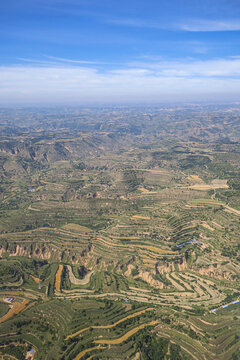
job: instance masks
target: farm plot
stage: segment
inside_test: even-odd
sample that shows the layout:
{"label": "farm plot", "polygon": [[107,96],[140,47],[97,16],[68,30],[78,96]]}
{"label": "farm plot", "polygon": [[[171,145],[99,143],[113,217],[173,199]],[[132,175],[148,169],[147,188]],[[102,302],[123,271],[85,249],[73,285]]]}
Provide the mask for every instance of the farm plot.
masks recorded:
{"label": "farm plot", "polygon": [[129,331],[119,338],[111,340],[106,339],[100,340],[95,340],[94,342],[98,344],[102,344],[113,345],[120,344],[125,341],[129,339],[129,338],[140,330],[145,328],[145,327],[157,325],[160,322],[156,321],[152,321],[152,322],[147,323],[139,325],[139,326]]}
{"label": "farm plot", "polygon": [[146,309],[145,309],[127,316],[123,318],[112,324],[100,326],[92,326],[82,329],[75,333],[67,336],[66,339],[67,340],[70,338],[72,338],[79,335],[80,334],[90,329],[110,329],[129,319],[131,319],[147,312],[148,311],[152,311],[155,309],[153,308],[148,308]]}
{"label": "farm plot", "polygon": [[61,283],[61,275],[63,270],[63,266],[64,265],[60,264],[57,271],[55,279],[55,288],[57,292],[60,292],[61,291],[60,287]]}
{"label": "farm plot", "polygon": [[79,360],[86,354],[89,352],[96,350],[106,349],[106,347],[102,346],[96,346],[82,351],[73,359],[75,360]]}
{"label": "farm plot", "polygon": [[72,269],[73,268],[69,265],[67,265],[67,266],[69,273],[69,278],[71,283],[75,285],[84,285],[88,284],[90,280],[92,275],[93,275],[94,271],[89,272],[83,279],[77,279],[74,275]]}
{"label": "farm plot", "polygon": [[5,315],[0,318],[0,323],[2,323],[10,319],[10,318],[24,310],[29,302],[30,301],[25,299],[22,303],[18,302],[19,301],[14,301],[11,308],[10,309]]}

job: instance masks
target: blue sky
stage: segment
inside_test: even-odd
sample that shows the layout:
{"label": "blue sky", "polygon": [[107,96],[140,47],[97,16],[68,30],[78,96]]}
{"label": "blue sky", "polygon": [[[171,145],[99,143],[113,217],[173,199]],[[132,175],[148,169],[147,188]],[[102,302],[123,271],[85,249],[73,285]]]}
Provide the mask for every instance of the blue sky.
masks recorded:
{"label": "blue sky", "polygon": [[207,101],[238,101],[240,93],[240,0],[234,0],[127,0],[118,1],[114,0],[1,0],[0,5],[0,104],[27,103],[95,103],[100,102],[109,103],[124,102]]}

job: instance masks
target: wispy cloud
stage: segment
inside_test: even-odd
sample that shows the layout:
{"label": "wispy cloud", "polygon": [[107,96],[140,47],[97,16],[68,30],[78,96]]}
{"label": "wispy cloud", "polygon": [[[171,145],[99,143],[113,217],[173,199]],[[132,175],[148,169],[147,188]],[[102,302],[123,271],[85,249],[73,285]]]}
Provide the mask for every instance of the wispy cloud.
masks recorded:
{"label": "wispy cloud", "polygon": [[171,61],[157,60],[152,60],[143,59],[143,61],[136,61],[129,64],[129,66],[137,68],[146,69],[150,71],[154,74],[160,76],[170,76],[199,77],[236,77],[240,76],[240,57],[232,57],[225,59],[214,59],[202,61],[191,59]]}
{"label": "wispy cloud", "polygon": [[[84,69],[88,68],[100,73],[102,72],[110,74],[131,74],[132,72],[140,74],[149,74],[156,76],[169,76],[167,75],[190,77],[229,77],[240,76],[240,56],[233,56],[223,59],[224,58],[205,60],[197,60],[193,58],[170,60],[164,60],[164,58],[157,56],[142,55],[137,60],[126,63],[118,64],[113,62],[109,63],[99,61],[79,60],[74,60],[66,58],[44,55],[49,60],[22,58],[17,58],[21,61],[37,66],[69,69],[72,67],[76,67],[79,69]],[[114,65],[114,70],[112,70],[108,67],[100,65]]]}
{"label": "wispy cloud", "polygon": [[162,20],[157,21],[152,19],[146,20],[147,19],[129,18],[115,18],[106,20],[108,23],[117,25],[122,26],[130,27],[149,28],[163,30],[171,30],[175,31],[177,30],[191,32],[208,32],[231,31],[240,31],[240,20],[233,20],[229,21],[223,20],[216,20],[194,19],[187,19],[184,21],[168,21],[167,23]]}
{"label": "wispy cloud", "polygon": [[107,64],[109,63],[98,61],[81,60],[74,60],[66,58],[59,57],[49,56],[46,55],[47,58],[60,62],[64,63],[79,64],[85,64],[94,65],[103,64]]}
{"label": "wispy cloud", "polygon": [[195,32],[209,32],[230,31],[240,31],[240,20],[224,21],[225,20],[221,21],[213,20],[215,21],[209,20],[200,20],[196,19],[185,23],[179,26],[179,29],[186,31]]}
{"label": "wispy cloud", "polygon": [[53,103],[60,102],[109,102],[121,102],[183,100],[195,100],[199,98],[206,100],[210,98],[219,99],[231,99],[240,95],[240,58],[229,58],[204,61],[197,61],[193,59],[182,61],[169,61],[145,59],[141,62],[130,63],[115,70],[102,70],[97,66],[74,66],[70,64],[62,64],[41,66],[33,65],[0,67],[1,86],[0,91],[0,103],[20,102],[24,103],[43,102]]}
{"label": "wispy cloud", "polygon": [[28,63],[32,65],[35,64],[44,66],[48,66],[57,65],[57,62],[55,61],[51,61],[47,60],[28,58],[18,57],[15,59],[21,62]]}
{"label": "wispy cloud", "polygon": [[65,66],[66,64],[77,65],[106,65],[110,63],[108,63],[99,61],[79,60],[74,60],[66,58],[50,56],[48,55],[44,55],[44,58],[49,59],[49,60],[36,59],[32,58],[33,59],[27,58],[18,57],[17,60],[19,60],[22,62],[24,62],[34,64],[39,64],[47,66],[48,65],[60,65]]}

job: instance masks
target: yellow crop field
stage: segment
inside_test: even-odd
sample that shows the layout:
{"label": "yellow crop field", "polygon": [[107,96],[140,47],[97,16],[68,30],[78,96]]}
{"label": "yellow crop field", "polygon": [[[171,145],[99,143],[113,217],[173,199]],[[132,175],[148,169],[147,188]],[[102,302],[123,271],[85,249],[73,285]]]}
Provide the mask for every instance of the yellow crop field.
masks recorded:
{"label": "yellow crop field", "polygon": [[139,191],[147,193],[150,191],[145,188],[141,187],[137,189],[139,190]]}
{"label": "yellow crop field", "polygon": [[132,245],[141,249],[151,250],[149,251],[151,251],[162,254],[175,254],[174,252],[166,250],[163,250],[156,247],[145,245]]}
{"label": "yellow crop field", "polygon": [[139,325],[139,326],[129,331],[121,337],[120,338],[111,340],[108,339],[98,340],[93,341],[98,344],[108,344],[106,345],[120,344],[125,341],[130,337],[140,330],[148,326],[153,326],[159,323],[157,322],[159,321],[152,321],[152,322]]}
{"label": "yellow crop field", "polygon": [[206,228],[210,230],[210,231],[214,231],[215,229],[210,226],[210,225],[205,222],[202,222],[201,225]]}
{"label": "yellow crop field", "polygon": [[94,350],[99,349],[106,349],[106,347],[96,346],[97,347],[93,347],[82,351],[73,359],[75,360],[79,360],[87,353]]}
{"label": "yellow crop field", "polygon": [[23,310],[24,310],[29,301],[25,299],[23,302],[23,303],[18,302],[14,302],[12,308],[10,308],[10,309],[7,314],[6,314],[0,319],[0,323],[1,323],[9,319],[16,314],[17,314]]}
{"label": "yellow crop field", "polygon": [[141,208],[146,209],[150,209],[155,210],[159,208],[160,207],[152,206],[144,206]]}
{"label": "yellow crop field", "polygon": [[33,280],[37,283],[39,283],[39,278],[36,277],[32,275],[30,275]]}
{"label": "yellow crop field", "polygon": [[186,179],[189,179],[191,181],[195,181],[199,182],[191,185],[181,186],[177,186],[174,188],[184,189],[201,190],[205,191],[219,189],[225,189],[229,188],[228,183],[227,185],[227,180],[222,180],[216,179],[214,180],[209,184],[204,183],[204,181],[196,175],[191,175]]}
{"label": "yellow crop field", "polygon": [[129,319],[133,318],[142,314],[148,311],[151,311],[155,309],[153,308],[148,308],[143,310],[142,310],[135,313],[127,316],[119,320],[113,324],[106,325],[100,326],[92,326],[82,329],[77,332],[66,337],[65,340],[67,340],[70,338],[72,338],[82,333],[83,332],[88,330],[92,328],[93,329],[108,329],[112,328],[125,321]]}
{"label": "yellow crop field", "polygon": [[42,180],[39,181],[43,184],[54,184],[43,180]]}
{"label": "yellow crop field", "polygon": [[204,204],[211,205],[216,205],[223,206],[227,205],[225,203],[210,199],[194,199],[188,202],[191,203],[203,205]]}
{"label": "yellow crop field", "polygon": [[71,338],[75,337],[86,331],[90,329],[92,327],[88,327],[84,328],[72,334],[67,336],[65,339],[66,340],[67,340]]}
{"label": "yellow crop field", "polygon": [[201,182],[203,182],[203,180],[197,175],[190,175],[186,178],[189,180],[193,180]]}
{"label": "yellow crop field", "polygon": [[134,236],[111,236],[111,238],[116,239],[126,239],[133,240],[138,238]]}
{"label": "yellow crop field", "polygon": [[143,310],[127,316],[126,317],[121,319],[116,322],[116,323],[104,326],[93,326],[93,328],[109,329],[110,328],[114,327],[123,322],[126,320],[133,318],[142,314],[148,311],[151,311],[155,309],[153,308],[148,308]]}
{"label": "yellow crop field", "polygon": [[138,219],[146,220],[150,220],[150,217],[146,217],[138,215],[135,215],[131,217],[131,220]]}
{"label": "yellow crop field", "polygon": [[153,174],[165,174],[169,175],[170,173],[165,170],[157,169],[134,169],[140,171],[149,172]]}
{"label": "yellow crop field", "polygon": [[55,283],[55,285],[56,291],[60,292],[61,276],[63,268],[63,265],[60,264],[56,274]]}

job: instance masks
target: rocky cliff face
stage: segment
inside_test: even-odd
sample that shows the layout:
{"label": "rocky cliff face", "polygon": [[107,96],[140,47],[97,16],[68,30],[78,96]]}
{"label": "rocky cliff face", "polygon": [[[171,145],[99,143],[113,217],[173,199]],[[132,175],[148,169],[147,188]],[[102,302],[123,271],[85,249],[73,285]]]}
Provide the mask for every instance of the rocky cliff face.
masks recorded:
{"label": "rocky cliff face", "polygon": [[181,257],[177,262],[167,261],[162,261],[157,263],[156,266],[156,274],[163,274],[170,273],[177,270],[182,271],[183,271],[188,268],[188,264],[185,257]]}
{"label": "rocky cliff face", "polygon": [[217,265],[215,266],[212,265],[199,267],[195,269],[199,274],[203,275],[217,279],[222,279],[231,280],[236,276],[232,272],[222,269],[220,265],[219,264],[215,264]]}
{"label": "rocky cliff face", "polygon": [[5,254],[11,257],[21,256],[24,257],[33,258],[51,261],[64,261],[69,262],[73,264],[77,264],[88,265],[93,258],[92,253],[92,248],[83,251],[77,255],[73,255],[69,250],[65,251],[61,251],[52,247],[46,246],[44,244],[33,247],[34,246],[23,246],[17,244],[10,249],[2,247],[0,249],[0,258]]}
{"label": "rocky cliff face", "polygon": [[139,277],[140,278],[144,281],[148,283],[151,286],[155,288],[162,289],[163,289],[164,285],[163,283],[159,281],[154,279],[151,274],[150,272],[144,270],[140,270],[138,275],[135,277],[137,278]]}
{"label": "rocky cliff face", "polygon": [[7,252],[9,256],[13,257],[16,256],[29,257],[38,258],[44,260],[49,260],[57,257],[58,260],[60,260],[60,252],[53,248],[42,246],[36,246],[33,250],[32,247],[28,247],[24,246],[16,245],[13,249],[9,250],[5,251],[7,250],[1,249],[2,253]]}

